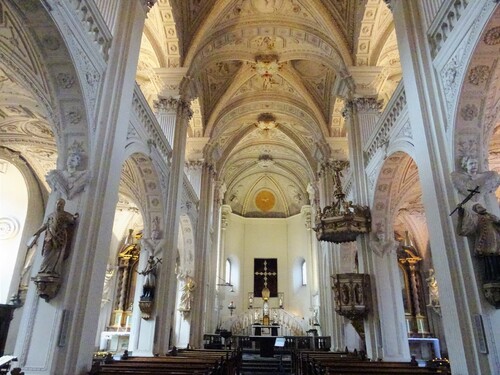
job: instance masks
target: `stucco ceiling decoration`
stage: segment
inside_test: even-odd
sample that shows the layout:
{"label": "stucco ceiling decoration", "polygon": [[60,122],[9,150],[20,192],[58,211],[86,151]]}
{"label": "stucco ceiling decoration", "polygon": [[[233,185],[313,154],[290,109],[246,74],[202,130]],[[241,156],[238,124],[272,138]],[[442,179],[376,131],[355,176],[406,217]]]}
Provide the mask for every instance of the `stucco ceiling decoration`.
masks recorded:
{"label": "stucco ceiling decoration", "polygon": [[44,178],[48,171],[56,168],[57,154],[56,141],[51,127],[47,121],[43,106],[42,108],[36,99],[12,77],[4,71],[0,69],[0,143],[10,148],[11,150],[20,152],[28,162],[47,189],[49,188]]}
{"label": "stucco ceiling decoration", "polygon": [[[369,37],[383,39],[390,13],[384,13],[385,5],[379,0],[368,0],[362,3],[350,1],[324,0],[186,0],[171,0],[172,11],[176,19],[177,35],[182,45],[180,49],[181,65],[186,67],[198,94],[203,129],[190,135],[208,140],[204,152],[204,158],[215,162],[221,178],[228,187],[225,198],[236,213],[252,216],[264,215],[255,205],[255,194],[266,188],[276,197],[276,203],[266,215],[286,216],[300,212],[300,206],[307,203],[307,183],[314,179],[318,161],[332,155],[331,145],[335,145],[335,155],[347,154],[344,123],[340,113],[341,101],[338,97],[345,94],[345,79],[350,80],[356,49],[353,41],[360,21],[372,22],[373,27],[384,27],[380,35],[371,28]],[[382,67],[365,82],[372,85],[375,92],[383,86],[389,75]],[[381,50],[385,51],[381,60],[385,64],[393,60],[392,49],[375,41],[370,52],[378,58]],[[375,9],[375,14],[369,14],[365,8]]]}
{"label": "stucco ceiling decoration", "polygon": [[[500,133],[496,130],[500,124],[500,67],[498,55],[498,47],[500,43],[499,29],[497,25],[500,24],[500,10],[497,10],[485,28],[479,42],[476,47],[472,59],[467,67],[461,67],[465,72],[464,82],[460,90],[461,94],[455,114],[455,127],[454,131],[455,149],[459,151],[455,156],[455,168],[459,170],[461,157],[468,154],[475,156],[479,162],[481,171],[488,170],[500,164],[500,155],[496,155],[495,144],[500,143],[499,139]],[[466,144],[474,145],[473,149],[462,146]]]}

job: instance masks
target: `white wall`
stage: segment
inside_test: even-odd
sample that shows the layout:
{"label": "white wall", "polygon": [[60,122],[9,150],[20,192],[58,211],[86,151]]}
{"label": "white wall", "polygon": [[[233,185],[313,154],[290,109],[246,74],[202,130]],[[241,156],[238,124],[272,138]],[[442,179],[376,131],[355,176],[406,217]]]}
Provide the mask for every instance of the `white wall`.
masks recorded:
{"label": "white wall", "polygon": [[[4,160],[0,160],[0,259],[3,259],[0,263],[0,303],[5,304],[10,299],[9,292],[14,275],[14,271],[21,244],[21,238],[27,213],[28,201],[28,194],[25,180],[19,170],[12,164]],[[22,254],[23,258],[26,250],[24,245]]]}
{"label": "white wall", "polygon": [[[303,258],[310,264],[309,253],[309,233],[305,226],[304,216],[299,214],[285,219],[281,218],[273,219],[244,218],[234,214],[229,214],[227,227],[224,232],[225,237],[223,254],[225,259],[230,258],[232,262],[232,280],[235,292],[231,293],[226,290],[221,290],[220,295],[223,299],[221,315],[223,321],[229,318],[228,303],[233,301],[236,306],[235,315],[241,314],[248,309],[248,292],[253,292],[254,273],[254,258],[277,258],[278,264],[278,292],[284,292],[284,308],[297,317],[307,319],[311,316],[310,305],[310,295],[309,288],[301,285],[299,259]],[[278,308],[278,298],[270,298],[270,308]],[[254,307],[262,307],[262,300],[257,297],[254,301]]]}

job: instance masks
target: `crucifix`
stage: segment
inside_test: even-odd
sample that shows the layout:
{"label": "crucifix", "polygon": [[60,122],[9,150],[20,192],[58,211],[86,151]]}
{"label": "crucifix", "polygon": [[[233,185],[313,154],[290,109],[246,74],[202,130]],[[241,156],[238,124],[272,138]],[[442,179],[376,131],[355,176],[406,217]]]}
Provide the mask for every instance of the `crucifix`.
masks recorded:
{"label": "crucifix", "polygon": [[263,288],[267,288],[271,290],[271,294],[274,298],[277,294],[277,264],[276,259],[255,259],[255,270],[254,274],[255,282],[254,287],[254,293],[256,293],[256,296],[260,296]]}

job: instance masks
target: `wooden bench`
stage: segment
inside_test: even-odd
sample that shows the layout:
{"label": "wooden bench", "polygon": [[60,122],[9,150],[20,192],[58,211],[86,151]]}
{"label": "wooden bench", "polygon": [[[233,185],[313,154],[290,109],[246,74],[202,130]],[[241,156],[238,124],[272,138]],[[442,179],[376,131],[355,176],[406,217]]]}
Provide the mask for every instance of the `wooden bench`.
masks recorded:
{"label": "wooden bench", "polygon": [[418,367],[417,362],[395,362],[373,361],[366,359],[362,359],[350,353],[344,352],[337,353],[333,352],[307,352],[294,353],[294,362],[297,370],[296,373],[301,375],[356,374],[370,375],[381,374],[441,374],[446,375],[450,374],[449,368],[445,366],[427,367]]}
{"label": "wooden bench", "polygon": [[233,375],[237,374],[241,365],[241,352],[224,350],[191,350],[179,350],[176,355],[151,357],[129,357],[128,359],[116,361],[109,364],[97,362],[90,373],[94,375],[129,374],[151,375],[156,374],[181,375],[188,374],[211,375],[219,375],[226,374]]}

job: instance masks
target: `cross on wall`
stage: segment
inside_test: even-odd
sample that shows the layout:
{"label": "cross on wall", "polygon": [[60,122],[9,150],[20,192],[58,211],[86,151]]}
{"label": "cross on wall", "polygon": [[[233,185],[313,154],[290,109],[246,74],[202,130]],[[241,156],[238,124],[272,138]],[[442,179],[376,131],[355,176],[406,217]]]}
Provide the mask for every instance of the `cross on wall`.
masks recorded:
{"label": "cross on wall", "polygon": [[267,263],[267,259],[263,262],[264,266],[264,271],[262,272],[255,272],[255,275],[259,276],[263,276],[264,282],[264,286],[267,287],[267,277],[270,276],[277,276],[277,272],[273,271],[269,271],[268,273]]}

